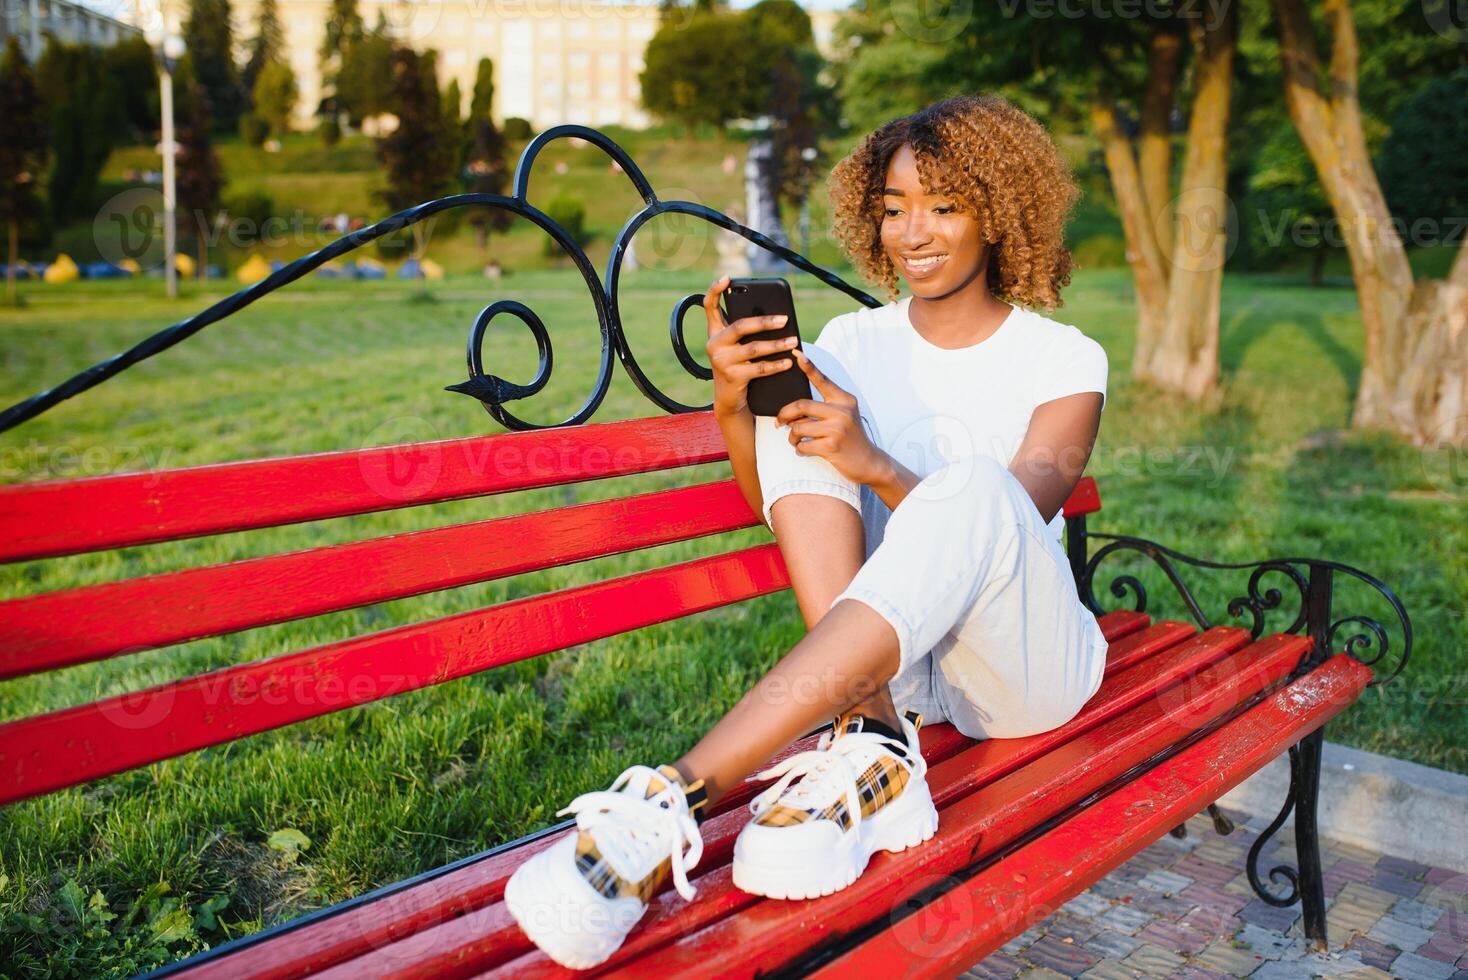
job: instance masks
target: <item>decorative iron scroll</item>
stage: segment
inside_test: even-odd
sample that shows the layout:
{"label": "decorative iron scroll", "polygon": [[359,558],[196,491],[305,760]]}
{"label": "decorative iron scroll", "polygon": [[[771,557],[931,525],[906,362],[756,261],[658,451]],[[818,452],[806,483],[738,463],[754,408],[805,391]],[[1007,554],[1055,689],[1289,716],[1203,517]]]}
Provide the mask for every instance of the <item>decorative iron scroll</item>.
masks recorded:
{"label": "decorative iron scroll", "polygon": [[[539,317],[524,304],[504,299],[483,308],[470,329],[468,347],[468,380],[445,388],[475,397],[491,416],[509,429],[524,430],[581,424],[591,418],[610,388],[613,352],[639,390],[667,413],[698,411],[712,407],[686,405],[665,394],[648,379],[635,358],[623,330],[618,301],[618,280],[627,248],[640,226],[665,213],[687,214],[736,233],[870,308],[882,306],[880,301],[794,251],[708,207],[688,201],[660,201],[641,170],[621,147],[600,131],[580,125],[560,125],[540,133],[523,149],[515,170],[512,196],[469,192],[442,198],[410,208],[342,237],[182,321],[156,333],[123,352],[0,412],[1,433],[165,350],[329,262],[375,240],[450,209],[481,206],[501,208],[538,225],[572,259],[592,295],[600,328],[602,349],[595,386],[580,408],[562,422],[542,426],[520,419],[506,410],[503,403],[533,395],[549,381],[553,355],[549,335]],[[645,205],[625,223],[614,242],[603,280],[599,280],[587,255],[563,228],[528,200],[529,177],[535,160],[548,143],[561,138],[579,138],[602,149],[625,173]],[[490,322],[500,314],[512,315],[529,327],[537,342],[540,364],[530,383],[519,385],[484,370],[482,343]],[[689,351],[682,333],[683,316],[702,301],[696,293],[677,301],[671,314],[670,337],[676,357],[686,371],[701,380],[712,380],[712,370],[699,364]]]}
{"label": "decorative iron scroll", "polygon": [[[1392,590],[1371,574],[1341,563],[1317,558],[1285,557],[1242,563],[1217,562],[1190,556],[1145,539],[1121,535],[1087,533],[1088,537],[1109,541],[1089,557],[1077,583],[1081,600],[1098,616],[1105,613],[1095,594],[1096,571],[1101,563],[1118,552],[1141,553],[1159,567],[1173,585],[1201,630],[1214,627],[1178,570],[1178,563],[1201,568],[1237,570],[1250,569],[1246,594],[1232,598],[1227,605],[1228,616],[1247,619],[1251,636],[1257,640],[1264,632],[1267,612],[1278,609],[1293,610],[1280,587],[1262,587],[1266,575],[1280,575],[1286,590],[1293,586],[1300,602],[1291,624],[1277,632],[1298,633],[1304,628],[1317,642],[1310,661],[1312,666],[1328,657],[1338,634],[1352,625],[1361,629],[1345,638],[1344,651],[1375,671],[1371,686],[1388,682],[1402,672],[1409,659],[1413,643],[1411,621],[1403,605]],[[1358,614],[1331,619],[1330,604],[1334,573],[1349,575],[1376,590],[1395,611],[1403,637],[1401,652],[1393,654],[1387,631],[1379,621]],[[1114,576],[1108,587],[1111,595],[1121,600],[1132,594],[1134,611],[1146,612],[1148,598],[1145,588],[1135,575]]]}

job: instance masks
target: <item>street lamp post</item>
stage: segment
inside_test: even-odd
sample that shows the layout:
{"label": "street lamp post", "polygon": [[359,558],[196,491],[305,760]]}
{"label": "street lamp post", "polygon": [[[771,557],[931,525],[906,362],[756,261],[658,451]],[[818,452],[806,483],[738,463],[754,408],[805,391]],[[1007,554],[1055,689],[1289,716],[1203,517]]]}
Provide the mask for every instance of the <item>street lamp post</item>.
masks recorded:
{"label": "street lamp post", "polygon": [[160,111],[162,128],[161,143],[164,215],[165,276],[167,296],[175,299],[178,294],[176,251],[176,156],[172,74],[184,52],[184,40],[176,34],[151,37],[160,68]]}

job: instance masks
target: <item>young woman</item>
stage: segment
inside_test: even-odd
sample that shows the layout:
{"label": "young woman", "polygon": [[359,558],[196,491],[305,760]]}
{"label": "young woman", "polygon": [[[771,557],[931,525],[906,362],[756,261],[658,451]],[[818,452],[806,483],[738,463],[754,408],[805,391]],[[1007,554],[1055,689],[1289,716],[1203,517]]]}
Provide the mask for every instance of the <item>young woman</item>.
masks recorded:
{"label": "young woman", "polygon": [[[528,936],[555,961],[572,968],[594,967],[616,951],[668,874],[684,899],[694,897],[687,875],[703,853],[699,827],[707,806],[797,738],[836,716],[817,746],[758,774],[777,780],[750,804],[755,815],[736,839],[732,879],[743,890],[775,898],[814,898],[848,886],[877,850],[899,851],[931,838],[938,825],[917,737],[923,717],[946,719],[973,738],[1017,737],[1054,729],[1073,718],[1100,686],[1107,646],[1094,617],[1080,601],[1061,543],[1061,509],[1091,454],[1105,397],[1108,359],[1101,347],[1078,330],[1021,307],[1055,308],[1071,267],[1062,226],[1077,193],[1066,166],[1040,124],[1000,98],[964,96],[945,100],[873,131],[830,175],[836,230],[862,275],[887,289],[888,305],[834,317],[796,359],[751,360],[793,346],[791,340],[739,344],[740,337],[779,325],[779,316],[725,321],[717,302],[728,278],[714,282],[705,297],[717,416],[740,489],[773,530],[809,632],[688,753],[671,765],[630,767],[606,790],[579,795],[562,813],[576,813],[578,828],[522,865],[506,884],[505,902]],[[750,414],[745,389],[753,377],[796,368],[808,375],[815,397],[792,402],[774,418]],[[906,280],[912,295],[898,301],[897,277]]]}

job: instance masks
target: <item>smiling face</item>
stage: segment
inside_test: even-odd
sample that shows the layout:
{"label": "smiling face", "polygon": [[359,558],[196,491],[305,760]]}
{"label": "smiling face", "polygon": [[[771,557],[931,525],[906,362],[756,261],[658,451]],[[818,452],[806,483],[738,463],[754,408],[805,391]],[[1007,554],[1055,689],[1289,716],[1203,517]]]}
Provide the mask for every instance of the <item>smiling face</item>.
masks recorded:
{"label": "smiling face", "polygon": [[936,298],[950,294],[977,279],[985,264],[988,248],[981,235],[977,219],[972,213],[959,210],[959,202],[949,196],[931,195],[924,189],[914,152],[909,144],[903,144],[892,156],[886,171],[881,228],[881,244],[897,272],[905,279],[915,297]]}

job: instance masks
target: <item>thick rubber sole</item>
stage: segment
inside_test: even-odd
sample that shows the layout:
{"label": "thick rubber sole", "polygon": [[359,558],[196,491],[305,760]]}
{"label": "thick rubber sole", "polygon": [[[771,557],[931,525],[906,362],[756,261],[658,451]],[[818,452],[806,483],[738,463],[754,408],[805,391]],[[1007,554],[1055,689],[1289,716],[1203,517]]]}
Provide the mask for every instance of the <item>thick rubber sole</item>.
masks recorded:
{"label": "thick rubber sole", "polygon": [[897,800],[882,809],[876,816],[862,821],[856,832],[845,834],[840,849],[813,850],[802,854],[802,861],[793,863],[785,853],[764,862],[737,847],[732,866],[734,884],[743,891],[770,898],[798,900],[822,897],[848,887],[864,872],[872,855],[879,851],[899,852],[927,841],[937,832],[938,815],[925,780],[916,780],[909,783]]}
{"label": "thick rubber sole", "polygon": [[638,920],[628,922],[625,931],[611,922],[616,916],[606,899],[594,892],[575,869],[573,859],[565,854],[557,854],[561,847],[553,847],[532,857],[514,873],[506,883],[503,899],[508,910],[527,937],[552,960],[569,969],[591,969],[614,955]]}

